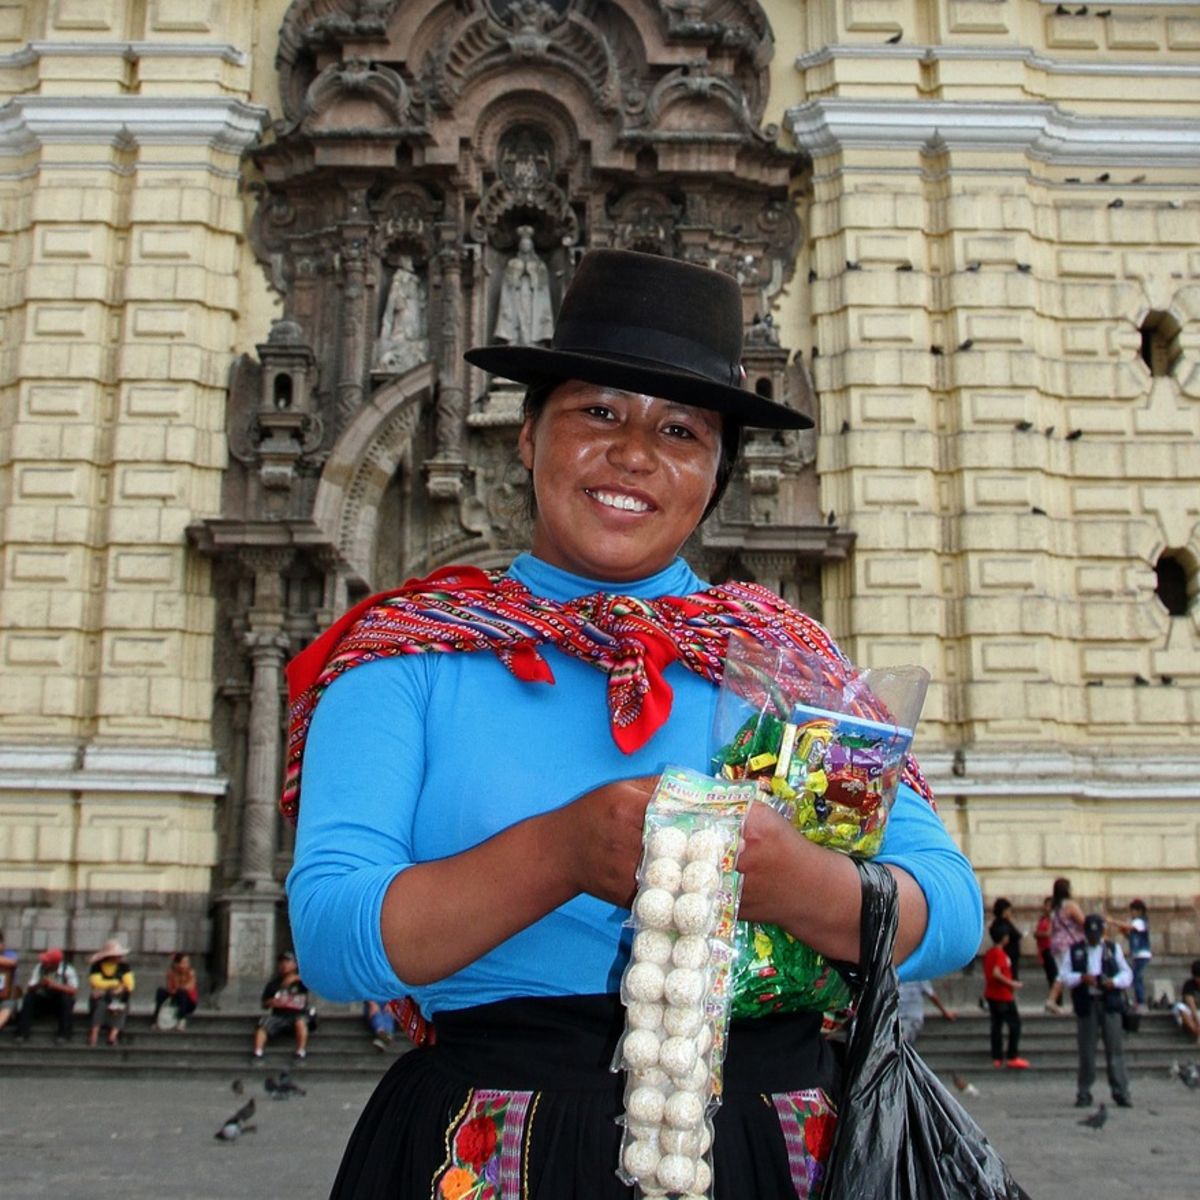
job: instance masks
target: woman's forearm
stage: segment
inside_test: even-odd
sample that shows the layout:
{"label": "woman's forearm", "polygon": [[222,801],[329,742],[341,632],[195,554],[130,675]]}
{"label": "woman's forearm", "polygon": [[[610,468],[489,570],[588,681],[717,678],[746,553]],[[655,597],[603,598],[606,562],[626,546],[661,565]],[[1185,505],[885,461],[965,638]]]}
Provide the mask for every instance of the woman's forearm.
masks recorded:
{"label": "woman's forearm", "polygon": [[397,977],[411,986],[423,986],[455,973],[577,894],[558,830],[561,819],[557,812],[519,822],[475,847],[449,858],[413,865],[396,876],[385,893],[380,922],[384,948]]}

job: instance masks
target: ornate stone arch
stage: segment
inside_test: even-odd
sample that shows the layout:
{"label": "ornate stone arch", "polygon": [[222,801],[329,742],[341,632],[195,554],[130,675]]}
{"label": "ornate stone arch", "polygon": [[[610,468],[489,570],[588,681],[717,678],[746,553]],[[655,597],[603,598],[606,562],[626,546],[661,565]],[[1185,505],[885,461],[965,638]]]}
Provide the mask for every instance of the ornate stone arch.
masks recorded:
{"label": "ornate stone arch", "polygon": [[377,392],[345,428],[324,464],[313,505],[313,520],[331,542],[352,583],[362,588],[371,587],[377,511],[381,497],[399,468],[412,475],[414,463],[413,441],[419,427],[422,407],[430,403],[433,386],[433,367],[425,364],[392,381]]}

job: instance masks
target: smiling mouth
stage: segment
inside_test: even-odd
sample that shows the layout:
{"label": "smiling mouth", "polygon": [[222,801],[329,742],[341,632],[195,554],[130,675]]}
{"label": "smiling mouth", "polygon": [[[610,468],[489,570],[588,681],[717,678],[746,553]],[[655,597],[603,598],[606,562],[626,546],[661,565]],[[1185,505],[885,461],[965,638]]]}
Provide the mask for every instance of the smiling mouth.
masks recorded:
{"label": "smiling mouth", "polygon": [[651,511],[651,505],[626,494],[584,488],[585,494],[603,506],[617,510],[636,513],[645,513]]}

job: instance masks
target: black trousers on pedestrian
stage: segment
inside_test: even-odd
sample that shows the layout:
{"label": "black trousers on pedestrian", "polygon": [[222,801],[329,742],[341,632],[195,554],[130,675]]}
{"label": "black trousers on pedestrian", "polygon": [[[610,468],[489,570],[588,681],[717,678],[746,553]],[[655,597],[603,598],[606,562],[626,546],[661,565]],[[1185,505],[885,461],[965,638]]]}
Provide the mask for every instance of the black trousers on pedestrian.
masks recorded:
{"label": "black trousers on pedestrian", "polygon": [[34,1017],[47,1014],[55,1016],[58,1024],[57,1031],[58,1036],[68,1039],[72,1036],[75,995],[63,992],[38,990],[29,992],[24,996],[18,1016],[17,1035],[21,1037],[29,1036]]}
{"label": "black trousers on pedestrian", "polygon": [[[1010,1060],[1018,1057],[1021,1022],[1016,1002],[988,999],[992,1060]],[[1007,1044],[1007,1052],[1002,1054],[1002,1030],[1005,1025],[1008,1029]]]}

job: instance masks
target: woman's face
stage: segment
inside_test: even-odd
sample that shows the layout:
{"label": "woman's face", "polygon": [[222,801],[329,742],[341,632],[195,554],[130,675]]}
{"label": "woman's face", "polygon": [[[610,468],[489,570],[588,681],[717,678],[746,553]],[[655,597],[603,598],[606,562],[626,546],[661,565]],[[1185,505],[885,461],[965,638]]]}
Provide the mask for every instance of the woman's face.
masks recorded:
{"label": "woman's face", "polygon": [[667,566],[699,523],[715,487],[721,448],[722,422],[717,413],[671,401],[570,380],[553,391],[538,416],[526,420],[519,435],[519,453],[532,478],[537,507],[531,551],[545,561],[573,573],[611,581],[628,581],[651,575]]}

